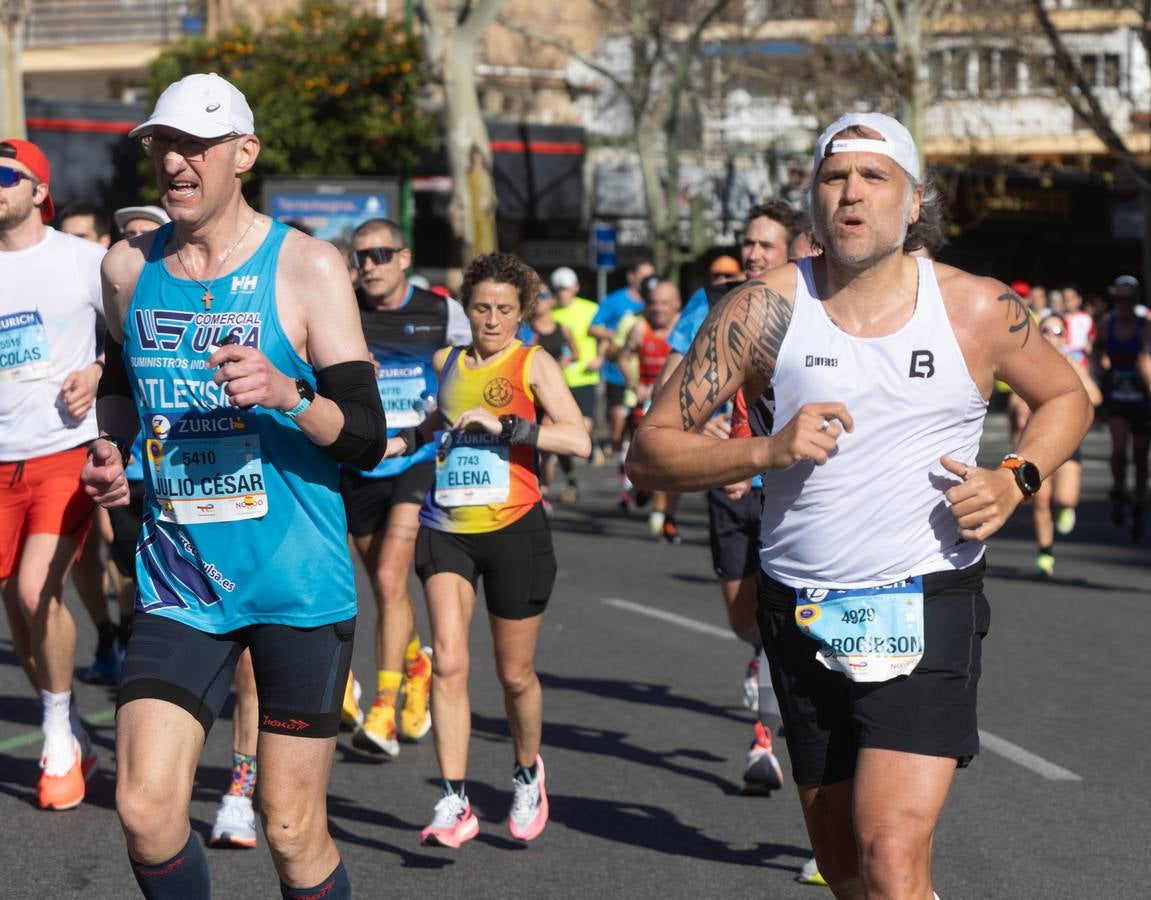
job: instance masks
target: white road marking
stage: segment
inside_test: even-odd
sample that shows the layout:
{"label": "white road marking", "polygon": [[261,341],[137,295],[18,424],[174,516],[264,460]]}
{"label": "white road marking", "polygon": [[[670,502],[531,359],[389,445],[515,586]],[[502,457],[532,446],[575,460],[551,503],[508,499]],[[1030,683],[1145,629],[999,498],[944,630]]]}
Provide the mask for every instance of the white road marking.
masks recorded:
{"label": "white road marking", "polygon": [[[979,730],[982,747],[1040,775],[1048,780],[1063,781],[1083,781],[1082,777],[1071,771],[1047,760],[1013,743],[984,730]],[[619,598],[604,598],[602,602],[607,605],[653,618],[693,631],[728,640],[735,640],[736,636],[727,630],[684,616]]]}
{"label": "white road marking", "polygon": [[1083,781],[1082,777],[1071,771],[1047,760],[1007,740],[980,729],[979,734],[982,747],[998,754],[1015,763],[1033,771],[1047,779],[1058,781]]}
{"label": "white road marking", "polygon": [[684,616],[618,598],[605,598],[602,602],[610,606],[631,611],[643,615],[673,624],[686,629],[724,639],[737,640],[736,636],[728,629],[721,628]]}

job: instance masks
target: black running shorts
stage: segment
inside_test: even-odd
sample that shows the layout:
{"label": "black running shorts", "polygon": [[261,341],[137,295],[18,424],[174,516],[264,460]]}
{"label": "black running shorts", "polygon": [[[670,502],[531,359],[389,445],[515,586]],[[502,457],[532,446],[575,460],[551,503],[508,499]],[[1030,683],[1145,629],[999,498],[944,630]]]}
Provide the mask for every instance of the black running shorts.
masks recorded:
{"label": "black running shorts", "polygon": [[714,570],[720,579],[726,581],[738,581],[753,575],[759,570],[759,539],[762,515],[763,490],[755,487],[739,500],[731,500],[723,489],[709,490],[706,494],[709,523],[710,546]]}
{"label": "black running shorts", "polygon": [[221,635],[203,632],[165,617],[138,613],[134,618],[125,656],[116,709],[136,699],[160,699],[184,708],[201,723],[206,736],[232,688],[234,667],[244,648],[250,647],[259,699],[260,731],[304,737],[329,738],[338,734],[341,707],[352,654],[355,618],[309,629],[275,624],[254,625]]}
{"label": "black running shorts", "polygon": [[597,406],[598,383],[570,388],[582,416],[587,419],[594,419]]}
{"label": "black running shorts", "polygon": [[763,575],[760,579],[758,619],[782,716],[795,783],[803,788],[836,783],[853,777],[859,748],[882,748],[938,757],[954,757],[962,768],[979,752],[976,712],[977,687],[981,671],[981,643],[989,628],[991,610],[983,594],[984,560],[964,570],[924,575],[924,656],[911,674],[880,683],[857,683],[827,669],[816,660],[817,643],[803,634],[794,622],[795,590]]}
{"label": "black running shorts", "polygon": [[1133,435],[1144,436],[1151,433],[1151,402],[1126,402],[1106,399],[1103,407],[1108,417],[1113,417],[1125,420],[1128,424],[1130,430]]}
{"label": "black running shorts", "polygon": [[362,537],[385,530],[392,507],[404,503],[422,505],[426,495],[434,480],[434,462],[428,461],[412,466],[398,475],[388,478],[378,478],[366,477],[348,468],[340,468],[340,491],[344,502],[349,533],[356,537]]}
{"label": "black running shorts", "polygon": [[537,504],[531,511],[510,525],[497,531],[473,534],[459,534],[421,527],[416,543],[415,570],[424,584],[433,575],[449,572],[462,576],[474,587],[482,574],[485,599],[489,613],[500,618],[519,620],[540,616],[546,609],[555,580],[557,568],[548,521],[541,505]]}
{"label": "black running shorts", "polygon": [[625,405],[626,385],[609,382],[605,382],[605,406],[608,409]]}

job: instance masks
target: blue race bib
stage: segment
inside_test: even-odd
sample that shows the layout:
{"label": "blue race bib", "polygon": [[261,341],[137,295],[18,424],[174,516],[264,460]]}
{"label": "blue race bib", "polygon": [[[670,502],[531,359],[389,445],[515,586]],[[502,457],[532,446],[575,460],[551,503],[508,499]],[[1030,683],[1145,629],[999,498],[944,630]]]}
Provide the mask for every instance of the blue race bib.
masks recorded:
{"label": "blue race bib", "polygon": [[923,604],[922,576],[882,586],[844,590],[805,588],[797,590],[795,620],[798,628],[807,636],[820,643],[815,658],[829,670],[839,672],[856,682],[882,682],[912,672],[924,653]]}
{"label": "blue race bib", "polygon": [[206,413],[188,413],[178,416],[153,413],[146,418],[150,434],[145,443],[145,453],[152,472],[160,520],[182,524],[205,524],[259,518],[268,513],[268,500],[263,471],[259,437],[256,428],[237,410],[219,410]]}
{"label": "blue race bib", "polygon": [[42,317],[37,309],[0,316],[0,381],[31,381],[47,377],[52,372],[47,333]]}
{"label": "blue race bib", "polygon": [[436,433],[436,456],[435,501],[441,507],[475,506],[504,503],[509,496],[510,480],[509,447],[500,437],[481,430],[442,431]]}

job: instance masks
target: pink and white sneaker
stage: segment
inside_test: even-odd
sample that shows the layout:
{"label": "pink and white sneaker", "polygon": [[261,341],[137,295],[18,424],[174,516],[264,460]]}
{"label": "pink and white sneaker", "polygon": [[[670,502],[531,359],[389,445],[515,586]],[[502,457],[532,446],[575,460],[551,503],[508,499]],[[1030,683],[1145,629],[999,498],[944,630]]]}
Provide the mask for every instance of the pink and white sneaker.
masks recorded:
{"label": "pink and white sneaker", "polygon": [[530,782],[525,783],[517,778],[513,780],[514,793],[512,805],[507,825],[512,838],[523,841],[530,841],[538,837],[546,825],[549,814],[548,800],[545,788],[545,771],[542,759],[538,754],[535,761],[536,769],[536,777]]}
{"label": "pink and white sneaker", "polygon": [[447,793],[435,805],[433,821],[422,830],[420,840],[423,845],[437,845],[454,849],[477,836],[479,829],[479,824],[466,799],[454,793]]}

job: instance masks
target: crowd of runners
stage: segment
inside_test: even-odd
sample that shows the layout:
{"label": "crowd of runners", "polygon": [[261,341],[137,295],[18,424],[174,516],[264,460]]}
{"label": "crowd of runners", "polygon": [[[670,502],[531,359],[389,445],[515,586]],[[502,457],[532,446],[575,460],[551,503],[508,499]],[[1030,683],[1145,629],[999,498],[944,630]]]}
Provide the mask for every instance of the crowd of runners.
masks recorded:
{"label": "crowd of runners", "polygon": [[[979,752],[975,698],[990,607],[982,592],[985,541],[1030,499],[1040,574],[1053,573],[1055,535],[1073,531],[1080,486],[1078,447],[1099,407],[1112,437],[1110,517],[1134,541],[1143,537],[1151,404],[1151,336],[1138,280],[1123,275],[1091,305],[1073,288],[999,283],[939,263],[941,209],[910,134],[889,116],[851,113],[828,126],[816,143],[807,210],[769,200],[748,210],[737,255],[715,254],[707,282],[682,302],[679,285],[642,260],[627,269],[625,286],[593,303],[568,266],[540,275],[511,254],[484,254],[468,264],[456,293],[419,287],[401,228],[384,218],[360,223],[346,253],[251,208],[239,188],[262,148],[247,100],[222,77],[196,74],[171,85],[133,133],[153,165],[161,204],[105,212],[91,203],[54,209],[49,159],[29,141],[0,141],[0,580],[16,653],[44,708],[38,804],[47,811],[77,807],[98,761],[71,695],[77,627],[62,597],[70,577],[98,636],[85,680],[117,685],[116,804],[133,873],[146,898],[208,896],[209,862],[187,816],[204,739],[234,687],[233,760],[209,843],[256,847],[260,818],[284,897],[351,897],[350,882],[327,826],[326,795],[339,730],[363,753],[396,757],[405,741],[433,740],[442,782],[419,841],[456,849],[481,829],[467,797],[469,637],[480,579],[512,741],[510,836],[532,842],[548,823],[542,695],[534,651],[558,569],[549,524],[553,504],[581,503],[580,470],[590,464],[619,466],[618,514],[644,512],[653,540],[676,545],[679,494],[706,490],[713,567],[732,632],[749,647],[741,694],[754,716],[744,777],[747,792],[769,793],[785,784],[775,745],[782,729],[814,856],[802,875],[844,897],[932,897],[931,842],[953,775]],[[976,465],[984,419],[997,391],[1009,390],[1014,452],[989,469]],[[356,627],[374,646],[375,676],[350,671]],[[366,570],[375,602],[357,610],[352,551]],[[419,634],[410,574],[420,580],[431,633]]]}

